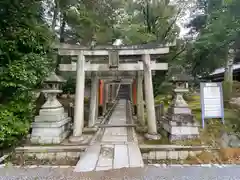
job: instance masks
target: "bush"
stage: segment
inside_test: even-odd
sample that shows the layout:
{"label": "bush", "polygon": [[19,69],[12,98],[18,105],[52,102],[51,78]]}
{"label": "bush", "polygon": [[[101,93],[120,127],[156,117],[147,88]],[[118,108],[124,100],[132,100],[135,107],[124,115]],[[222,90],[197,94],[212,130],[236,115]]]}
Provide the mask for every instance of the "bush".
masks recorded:
{"label": "bush", "polygon": [[27,99],[26,96],[22,96],[14,99],[7,104],[3,105],[0,106],[0,148],[7,148],[15,145],[28,134],[30,126],[31,119],[33,118],[34,109],[34,105],[33,104],[30,95]]}
{"label": "bush", "polygon": [[183,96],[184,100],[188,102],[194,101],[195,100],[193,94],[191,93],[185,93]]}
{"label": "bush", "polygon": [[76,84],[76,80],[72,79],[74,78],[69,78],[65,84],[64,84],[62,89],[64,94],[75,94]]}
{"label": "bush", "polygon": [[232,96],[237,97],[239,97],[240,95],[240,82],[236,81],[233,81],[232,88]]}
{"label": "bush", "polygon": [[155,89],[155,93],[158,94],[170,94],[168,93],[172,92],[173,88],[172,84],[168,82],[163,82],[157,89],[156,91]]}
{"label": "bush", "polygon": [[168,94],[170,95],[160,95],[155,98],[155,105],[160,104],[164,104],[165,107],[166,105],[166,107],[170,105],[172,101],[172,95]]}

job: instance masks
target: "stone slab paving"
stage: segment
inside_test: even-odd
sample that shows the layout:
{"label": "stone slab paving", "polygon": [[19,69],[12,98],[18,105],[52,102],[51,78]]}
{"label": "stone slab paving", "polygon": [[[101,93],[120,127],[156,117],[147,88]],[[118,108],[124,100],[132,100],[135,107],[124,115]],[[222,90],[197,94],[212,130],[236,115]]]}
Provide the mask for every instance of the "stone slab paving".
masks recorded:
{"label": "stone slab paving", "polygon": [[[96,171],[115,169],[133,167],[143,167],[144,165],[140,150],[137,143],[132,140],[133,139],[129,138],[129,133],[133,133],[133,131],[129,131],[126,127],[108,127],[110,128],[105,128],[105,130],[100,141],[95,143],[94,145],[90,147],[79,161],[74,170],[76,172],[86,172],[95,170]],[[108,125],[122,124],[123,125],[127,124],[126,109],[126,100],[119,100],[119,101],[114,110],[109,120]]]}
{"label": "stone slab paving", "polygon": [[101,146],[97,144],[90,146],[89,147],[83,155],[77,164],[75,170],[73,171],[78,172],[93,171],[95,168],[97,163],[101,148]]}
{"label": "stone slab paving", "polygon": [[115,145],[114,151],[114,155],[113,168],[116,169],[125,167],[129,167],[129,161],[128,146],[123,144],[124,145]]}

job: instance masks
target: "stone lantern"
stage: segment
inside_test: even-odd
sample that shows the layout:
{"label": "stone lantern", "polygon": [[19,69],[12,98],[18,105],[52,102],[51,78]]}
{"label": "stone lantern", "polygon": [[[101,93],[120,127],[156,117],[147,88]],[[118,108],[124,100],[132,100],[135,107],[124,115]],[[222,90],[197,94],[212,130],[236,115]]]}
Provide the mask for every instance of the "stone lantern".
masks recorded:
{"label": "stone lantern", "polygon": [[180,140],[198,138],[199,136],[199,125],[195,120],[194,116],[192,114],[191,110],[186,102],[183,97],[183,94],[189,91],[188,88],[188,83],[191,78],[187,75],[183,73],[180,73],[172,77],[170,81],[173,83],[174,88],[173,89],[173,95],[174,97],[172,102],[168,109],[167,113],[163,121],[163,128],[169,133],[169,137],[171,141],[174,140]]}
{"label": "stone lantern", "polygon": [[62,93],[62,89],[61,91],[62,85],[65,81],[66,82],[65,80],[58,76],[53,72],[49,77],[44,80],[44,89],[42,91],[47,99],[45,103],[41,108],[44,109],[55,108],[59,107],[60,109],[62,106],[58,100],[57,99],[57,95],[61,93]]}
{"label": "stone lantern", "polygon": [[54,73],[51,73],[49,77],[45,79],[44,84],[44,88],[42,91],[47,99],[46,101],[41,108],[38,116],[35,117],[35,121],[32,123],[32,127],[31,142],[35,144],[58,144],[62,142],[68,135],[70,130],[70,123],[71,119],[72,118],[68,117],[68,114],[64,112],[64,109],[62,105],[57,99],[57,94],[61,93],[62,92],[61,87],[62,83],[66,82],[62,78],[58,76],[53,72]]}

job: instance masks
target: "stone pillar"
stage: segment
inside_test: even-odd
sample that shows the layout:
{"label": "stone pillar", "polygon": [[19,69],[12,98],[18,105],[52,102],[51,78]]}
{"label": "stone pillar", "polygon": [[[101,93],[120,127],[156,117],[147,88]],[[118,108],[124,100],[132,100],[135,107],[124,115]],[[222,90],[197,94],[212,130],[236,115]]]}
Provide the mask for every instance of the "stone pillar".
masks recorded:
{"label": "stone pillar", "polygon": [[133,102],[133,96],[132,91],[133,93],[133,88],[132,84],[129,84],[130,88],[129,89],[130,93],[129,91],[130,96],[131,97],[129,97],[131,102]]}
{"label": "stone pillar", "polygon": [[97,104],[98,101],[97,100],[98,95],[97,97],[98,90],[97,92],[98,83],[98,79],[96,73],[92,72],[91,85],[91,92],[90,103],[89,120],[88,125],[89,127],[93,127],[94,126],[96,122],[96,117],[97,119],[96,115],[98,114],[96,114],[97,108],[98,107]]}
{"label": "stone pillar", "polygon": [[137,116],[138,120],[142,126],[145,126],[146,121],[145,123],[144,112],[144,107],[143,92],[143,77],[142,72],[138,71],[137,84]]}
{"label": "stone pillar", "polygon": [[[95,114],[96,120],[98,120],[99,114],[99,90],[98,92],[99,88],[99,80],[97,80],[97,87],[96,100],[96,111],[95,112],[96,116]],[[91,111],[91,110],[90,109],[90,111]]]}
{"label": "stone pillar", "polygon": [[108,84],[104,83],[104,98],[103,111],[104,115],[105,114],[107,110],[108,96]]}
{"label": "stone pillar", "polygon": [[109,84],[105,83],[104,89],[105,97],[105,103],[108,103],[109,99]]}
{"label": "stone pillar", "polygon": [[85,72],[84,68],[85,62],[85,58],[82,52],[78,55],[77,68],[76,87],[75,102],[74,115],[74,119],[73,136],[71,136],[69,140],[72,142],[78,142],[82,140],[82,138],[81,136],[83,131],[84,123],[84,97],[85,79]]}
{"label": "stone pillar", "polygon": [[134,79],[132,85],[132,102],[134,110],[134,115],[136,115],[137,111],[137,84],[136,79]]}
{"label": "stone pillar", "polygon": [[148,134],[146,134],[146,138],[151,139],[160,139],[160,137],[157,133],[157,128],[155,112],[155,107],[153,91],[152,76],[151,67],[150,69],[151,59],[149,54],[145,54],[146,55],[143,55],[144,73],[145,95],[147,112],[148,130]]}
{"label": "stone pillar", "polygon": [[112,89],[111,87],[112,94],[111,92],[112,96],[111,98],[112,102],[115,100],[116,94],[116,84],[112,84]]}
{"label": "stone pillar", "polygon": [[108,99],[109,103],[113,102],[112,101],[112,84],[109,84],[108,91],[109,89],[109,93],[108,96],[109,94]]}

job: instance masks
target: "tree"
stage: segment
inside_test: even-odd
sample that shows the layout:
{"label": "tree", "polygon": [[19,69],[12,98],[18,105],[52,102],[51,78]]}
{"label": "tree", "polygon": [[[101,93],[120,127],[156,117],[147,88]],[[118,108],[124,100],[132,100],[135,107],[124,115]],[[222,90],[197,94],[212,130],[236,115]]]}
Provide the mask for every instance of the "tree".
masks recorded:
{"label": "tree", "polygon": [[220,1],[214,0],[216,1],[208,1],[209,4],[205,4],[207,10],[204,15],[201,15],[202,17],[205,16],[206,22],[198,24],[193,28],[199,27],[203,27],[201,29],[197,28],[200,33],[190,49],[189,48],[188,58],[192,63],[192,70],[195,75],[201,75],[209,73],[215,69],[225,64],[226,59],[229,46],[231,44],[237,39],[238,33],[235,29],[238,28],[238,21],[231,13],[230,4],[224,4],[220,5]]}
{"label": "tree", "polygon": [[225,93],[227,100],[230,98],[232,83],[232,77],[231,73],[227,73],[231,63],[232,58],[229,58],[228,53],[230,49],[235,48],[234,45],[239,38],[240,28],[239,13],[236,7],[240,5],[239,1],[234,0],[230,1],[221,1],[213,0],[208,2],[208,11],[205,15],[207,19],[196,40],[193,44],[192,48],[189,49],[188,56],[189,61],[192,65],[192,71],[195,76],[200,75],[205,75],[211,72],[215,69],[219,67],[225,66],[226,68],[225,85]]}
{"label": "tree", "polygon": [[13,145],[17,140],[22,138],[28,133],[29,123],[32,120],[34,112],[33,97],[31,92],[40,85],[44,77],[48,74],[51,69],[53,64],[51,56],[51,50],[52,38],[53,36],[44,22],[43,15],[43,10],[41,1],[33,0],[22,0],[10,1],[6,0],[0,2],[0,13],[1,17],[0,24],[0,66],[2,70],[0,77],[0,90],[1,94],[0,99],[0,147],[3,147]]}
{"label": "tree", "polygon": [[181,13],[181,9],[177,10],[175,5],[170,5],[168,0],[162,1],[158,0],[150,1],[141,0],[137,1],[130,2],[126,8],[126,17],[123,21],[122,26],[122,30],[124,33],[123,39],[124,39],[126,43],[130,44],[139,43],[144,43],[152,41],[157,41],[163,44],[165,43],[174,41],[178,34],[179,34],[180,30],[176,23]]}

